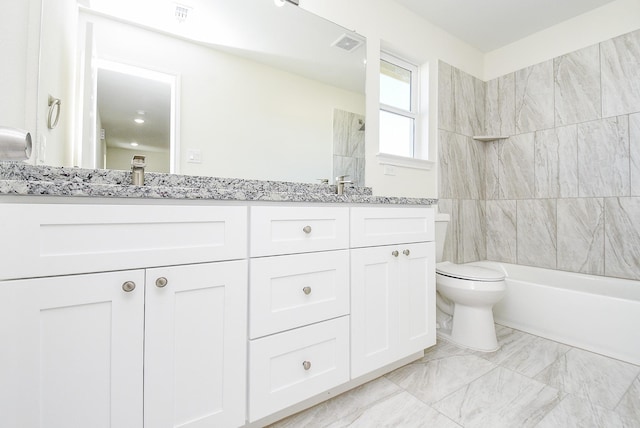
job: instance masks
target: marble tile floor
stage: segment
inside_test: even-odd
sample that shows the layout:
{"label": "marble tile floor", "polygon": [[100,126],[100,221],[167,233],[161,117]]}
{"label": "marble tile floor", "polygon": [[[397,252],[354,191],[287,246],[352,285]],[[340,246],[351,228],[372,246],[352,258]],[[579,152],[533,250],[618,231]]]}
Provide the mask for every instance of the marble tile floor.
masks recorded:
{"label": "marble tile floor", "polygon": [[271,428],[300,427],[364,427],[502,428],[536,427],[541,428],[640,428],[640,367],[498,325],[496,327],[500,349],[492,354],[466,350],[440,340],[437,345],[427,350],[423,358],[332,399],[273,424]]}

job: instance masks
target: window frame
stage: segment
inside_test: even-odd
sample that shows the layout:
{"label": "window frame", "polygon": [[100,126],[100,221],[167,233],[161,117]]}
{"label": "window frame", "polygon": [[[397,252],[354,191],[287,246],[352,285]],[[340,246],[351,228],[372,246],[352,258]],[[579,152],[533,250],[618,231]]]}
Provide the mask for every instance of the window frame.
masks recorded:
{"label": "window frame", "polygon": [[385,112],[405,117],[411,119],[413,125],[412,129],[411,156],[403,156],[380,151],[378,155],[384,157],[389,156],[395,158],[420,159],[416,157],[417,145],[419,144],[418,137],[418,126],[417,122],[419,117],[420,81],[419,76],[420,70],[419,66],[400,58],[395,55],[385,51],[381,51],[380,56],[380,60],[410,71],[411,72],[410,87],[410,110],[399,108],[382,103],[379,95],[379,108],[380,112]]}

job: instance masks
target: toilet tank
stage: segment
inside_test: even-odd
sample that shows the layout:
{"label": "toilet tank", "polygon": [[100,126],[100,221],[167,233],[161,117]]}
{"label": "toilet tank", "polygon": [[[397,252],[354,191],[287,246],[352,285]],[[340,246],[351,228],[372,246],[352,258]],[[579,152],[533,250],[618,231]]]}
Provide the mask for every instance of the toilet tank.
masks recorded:
{"label": "toilet tank", "polygon": [[447,229],[450,218],[449,214],[443,213],[437,213],[435,217],[435,230],[436,252],[436,262],[441,262],[443,257],[443,252]]}

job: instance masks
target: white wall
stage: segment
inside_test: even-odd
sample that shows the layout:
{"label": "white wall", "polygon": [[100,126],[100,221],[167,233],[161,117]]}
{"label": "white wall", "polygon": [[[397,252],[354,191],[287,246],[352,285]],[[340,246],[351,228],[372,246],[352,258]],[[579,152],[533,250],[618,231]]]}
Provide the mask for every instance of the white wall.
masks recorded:
{"label": "white wall", "polygon": [[[71,146],[67,143],[73,141],[75,117],[75,94],[74,85],[76,50],[77,0],[42,0],[43,15],[44,17],[41,28],[40,53],[40,69],[45,71],[40,75],[37,99],[39,113],[36,130],[38,137],[36,144],[36,163],[57,166],[68,166],[73,164]],[[49,95],[61,100],[60,117],[56,129],[49,129],[47,125],[48,115],[48,99]],[[44,144],[46,149],[39,147]]]}
{"label": "white wall", "polygon": [[632,31],[640,28],[640,0],[618,0],[517,41],[511,44],[486,54],[484,60],[485,64],[482,76],[469,71],[468,72],[486,81],[535,64],[548,60]]}
{"label": "white wall", "polygon": [[[180,173],[251,179],[316,182],[318,178],[332,178],[333,108],[364,114],[364,95],[341,89],[193,43],[106,19],[98,16],[82,13],[81,18],[95,22],[97,57],[177,75],[180,82]],[[202,164],[186,163],[188,149],[201,150]]]}

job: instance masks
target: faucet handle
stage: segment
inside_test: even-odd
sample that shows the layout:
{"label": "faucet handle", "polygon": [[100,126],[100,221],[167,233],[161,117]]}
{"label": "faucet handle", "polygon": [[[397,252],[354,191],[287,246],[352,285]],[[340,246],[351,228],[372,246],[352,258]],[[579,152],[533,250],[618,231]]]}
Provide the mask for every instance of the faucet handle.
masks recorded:
{"label": "faucet handle", "polygon": [[350,183],[350,181],[345,181],[346,178],[350,176],[348,175],[341,175],[336,177],[336,184],[343,183]]}
{"label": "faucet handle", "polygon": [[132,169],[135,168],[144,168],[146,165],[146,160],[145,156],[141,155],[134,155],[132,159],[131,164]]}

